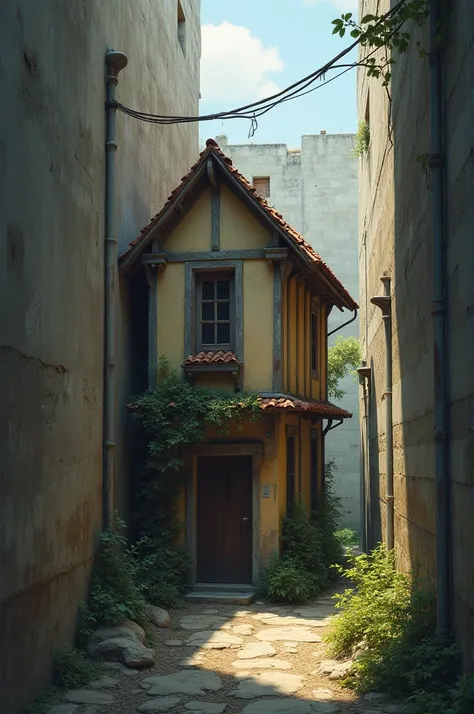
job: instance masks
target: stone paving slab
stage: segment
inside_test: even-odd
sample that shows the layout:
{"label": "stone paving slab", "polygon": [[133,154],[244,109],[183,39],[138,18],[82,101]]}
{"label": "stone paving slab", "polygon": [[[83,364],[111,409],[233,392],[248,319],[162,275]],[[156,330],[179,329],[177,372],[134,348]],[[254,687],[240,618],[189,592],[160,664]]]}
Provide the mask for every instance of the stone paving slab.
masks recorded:
{"label": "stone paving slab", "polygon": [[248,660],[235,660],[232,664],[237,670],[268,669],[272,669],[287,670],[292,669],[292,664],[286,661],[274,658],[258,658],[260,659]]}
{"label": "stone paving slab", "polygon": [[166,696],[172,694],[203,695],[208,691],[219,691],[222,687],[222,681],[214,672],[187,670],[167,675],[154,676],[146,678],[141,683],[142,687],[148,686],[146,693],[153,696],[160,695]]}
{"label": "stone paving slab", "polygon": [[205,649],[226,649],[232,647],[236,647],[242,644],[242,638],[228,633],[229,632],[211,631],[202,631],[190,636],[186,642],[187,645],[198,647]]}
{"label": "stone paving slab", "polygon": [[67,691],[64,697],[68,702],[78,704],[112,704],[114,700],[111,694],[98,691],[94,691],[83,689],[76,690]]}
{"label": "stone paving slab", "polygon": [[243,649],[238,651],[237,657],[240,659],[254,659],[260,657],[270,657],[276,654],[276,650],[270,643],[266,642],[249,642]]}
{"label": "stone paving slab", "polygon": [[323,640],[319,635],[313,634],[309,628],[301,627],[279,627],[275,628],[271,627],[267,629],[260,631],[256,634],[257,639],[261,641],[285,641],[308,642],[320,642]]}
{"label": "stone paving slab", "polygon": [[231,694],[237,698],[248,699],[265,696],[273,696],[296,693],[302,687],[304,680],[304,676],[293,674],[289,674],[282,672],[267,672],[257,674],[240,682],[236,690],[232,690]]}
{"label": "stone paving slab", "polygon": [[166,712],[172,709],[181,701],[182,697],[159,697],[161,698],[154,699],[144,703],[139,706],[137,711],[142,712],[146,714],[153,714],[156,712]]}
{"label": "stone paving slab", "polygon": [[241,714],[311,714],[312,710],[310,703],[305,701],[292,699],[269,699],[254,702],[246,706],[241,712]]}

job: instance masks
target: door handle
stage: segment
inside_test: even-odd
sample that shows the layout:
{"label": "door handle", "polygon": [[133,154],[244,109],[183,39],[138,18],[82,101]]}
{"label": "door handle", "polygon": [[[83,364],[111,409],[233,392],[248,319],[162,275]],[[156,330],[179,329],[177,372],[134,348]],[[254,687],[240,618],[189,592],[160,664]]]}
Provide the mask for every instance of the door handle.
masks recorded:
{"label": "door handle", "polygon": [[249,519],[246,517],[244,517],[242,518],[243,522],[248,522]]}

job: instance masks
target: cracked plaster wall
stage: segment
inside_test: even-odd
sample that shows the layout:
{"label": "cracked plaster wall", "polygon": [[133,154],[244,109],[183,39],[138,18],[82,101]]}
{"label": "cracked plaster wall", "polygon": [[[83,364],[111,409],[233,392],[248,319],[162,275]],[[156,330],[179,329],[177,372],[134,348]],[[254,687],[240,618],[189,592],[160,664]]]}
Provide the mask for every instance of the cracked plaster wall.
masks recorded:
{"label": "cracked plaster wall", "polygon": [[[54,648],[72,640],[78,603],[85,594],[94,541],[101,525],[103,351],[105,72],[104,55],[110,46],[129,55],[129,65],[119,76],[118,99],[127,105],[156,113],[196,114],[198,107],[200,42],[199,1],[180,0],[186,19],[185,52],[178,41],[176,2],[155,3],[148,0],[97,2],[4,0],[0,13],[0,83],[2,94],[0,121],[0,232],[4,246],[0,254],[0,385],[2,400],[0,421],[0,673],[1,709],[8,714],[19,714],[50,680]],[[120,250],[137,235],[195,159],[198,148],[197,126],[159,127],[143,124],[121,114],[117,118],[117,236]],[[117,325],[117,376],[122,386],[117,398],[117,426],[116,481],[124,482],[127,463],[123,442],[128,428],[122,407],[133,385],[130,373],[131,352],[124,349],[132,327],[127,323],[128,291],[122,281],[119,301],[124,317]],[[124,493],[119,491],[118,502],[125,502]]]}

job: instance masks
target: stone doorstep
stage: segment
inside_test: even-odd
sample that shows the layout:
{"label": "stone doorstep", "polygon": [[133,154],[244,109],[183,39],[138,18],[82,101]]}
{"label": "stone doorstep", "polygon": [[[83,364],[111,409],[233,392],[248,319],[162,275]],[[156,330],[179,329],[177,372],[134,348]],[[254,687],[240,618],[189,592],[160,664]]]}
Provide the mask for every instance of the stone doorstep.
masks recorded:
{"label": "stone doorstep", "polygon": [[190,603],[206,603],[223,604],[250,605],[256,596],[253,589],[239,591],[235,591],[224,589],[215,589],[197,590],[190,591],[186,596],[186,601]]}

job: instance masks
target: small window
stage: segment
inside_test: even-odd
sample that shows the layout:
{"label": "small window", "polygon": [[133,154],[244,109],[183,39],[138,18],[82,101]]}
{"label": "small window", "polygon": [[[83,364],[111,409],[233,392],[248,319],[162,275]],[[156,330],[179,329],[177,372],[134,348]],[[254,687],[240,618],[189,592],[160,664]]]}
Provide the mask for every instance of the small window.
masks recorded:
{"label": "small window", "polygon": [[311,374],[312,378],[317,379],[319,370],[319,310],[317,306],[313,305],[311,313]]}
{"label": "small window", "polygon": [[311,431],[310,446],[310,493],[311,513],[316,510],[319,492],[318,481],[318,449],[317,432],[313,430]]}
{"label": "small window", "polygon": [[177,7],[177,34],[178,40],[184,54],[186,54],[186,25],[185,16],[181,4],[180,0],[178,0]]}
{"label": "small window", "polygon": [[197,286],[197,345],[200,350],[216,350],[220,349],[227,350],[234,349],[235,318],[234,301],[234,286],[233,273],[217,274],[213,273],[200,276]]}
{"label": "small window", "polygon": [[270,177],[253,177],[253,186],[259,196],[266,199],[270,197]]}
{"label": "small window", "polygon": [[287,508],[293,504],[295,500],[295,436],[286,436],[287,457],[286,470],[287,491],[286,496]]}

